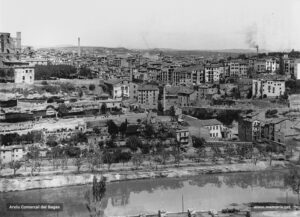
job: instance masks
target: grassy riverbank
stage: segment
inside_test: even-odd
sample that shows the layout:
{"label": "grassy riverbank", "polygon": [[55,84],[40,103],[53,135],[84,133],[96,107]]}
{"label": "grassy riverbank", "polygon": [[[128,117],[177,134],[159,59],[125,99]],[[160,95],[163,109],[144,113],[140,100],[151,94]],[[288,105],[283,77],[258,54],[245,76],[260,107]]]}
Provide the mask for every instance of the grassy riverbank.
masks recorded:
{"label": "grassy riverbank", "polygon": [[202,166],[198,164],[183,165],[179,167],[171,166],[163,168],[154,169],[120,170],[117,169],[108,171],[104,171],[93,173],[88,172],[76,174],[77,173],[51,174],[44,174],[37,176],[30,176],[6,177],[0,179],[0,192],[18,191],[43,188],[50,188],[68,186],[90,184],[92,181],[94,175],[98,177],[102,175],[106,176],[108,182],[141,179],[147,179],[165,177],[173,178],[174,177],[178,177],[193,176],[201,174],[223,173],[240,172],[246,172],[270,170],[287,167],[285,162],[278,162],[274,161],[271,166],[266,162],[261,161],[255,165],[252,163],[212,165],[208,165]]}

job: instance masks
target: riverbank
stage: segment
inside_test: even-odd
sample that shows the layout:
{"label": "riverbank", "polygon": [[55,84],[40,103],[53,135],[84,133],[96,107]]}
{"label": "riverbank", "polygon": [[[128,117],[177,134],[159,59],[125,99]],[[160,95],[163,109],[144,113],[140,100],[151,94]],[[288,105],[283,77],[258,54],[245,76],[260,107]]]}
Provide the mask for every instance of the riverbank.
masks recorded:
{"label": "riverbank", "polygon": [[200,166],[189,166],[168,168],[156,170],[149,170],[123,171],[110,171],[99,173],[62,174],[56,175],[30,176],[25,177],[3,178],[0,179],[0,192],[19,191],[34,189],[51,188],[67,186],[82,185],[93,183],[92,182],[94,174],[98,179],[103,175],[106,177],[108,182],[132,180],[145,179],[151,179],[165,177],[172,178],[190,176],[195,176],[201,174],[229,173],[240,172],[251,172],[277,169],[286,167],[286,163],[282,162],[273,162],[273,165],[270,167],[268,162],[259,162],[255,165],[250,163],[222,165]]}

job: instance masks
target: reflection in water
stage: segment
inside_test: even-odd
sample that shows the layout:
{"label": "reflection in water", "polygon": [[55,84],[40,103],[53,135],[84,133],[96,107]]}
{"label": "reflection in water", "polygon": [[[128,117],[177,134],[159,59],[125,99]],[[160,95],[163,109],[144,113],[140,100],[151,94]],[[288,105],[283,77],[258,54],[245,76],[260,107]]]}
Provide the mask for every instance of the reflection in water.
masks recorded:
{"label": "reflection in water", "polygon": [[[146,180],[117,182],[108,184],[106,194],[102,205],[107,215],[125,215],[136,214],[142,212],[146,213],[155,212],[159,209],[174,211],[180,211],[181,207],[181,196],[184,195],[186,208],[203,209],[221,209],[226,207],[232,203],[245,203],[253,201],[278,201],[283,202],[287,191],[291,199],[288,201],[292,201],[295,196],[292,192],[288,191],[284,185],[282,172],[262,172],[258,173],[238,173],[222,175],[201,175],[193,177],[183,178],[166,178]],[[0,193],[0,216],[87,216],[84,195],[87,190],[90,186],[74,186],[59,188],[34,190],[18,192]],[[60,202],[64,204],[64,209],[62,213],[44,213],[28,212],[24,213],[12,212],[5,212],[5,206],[6,202]]]}

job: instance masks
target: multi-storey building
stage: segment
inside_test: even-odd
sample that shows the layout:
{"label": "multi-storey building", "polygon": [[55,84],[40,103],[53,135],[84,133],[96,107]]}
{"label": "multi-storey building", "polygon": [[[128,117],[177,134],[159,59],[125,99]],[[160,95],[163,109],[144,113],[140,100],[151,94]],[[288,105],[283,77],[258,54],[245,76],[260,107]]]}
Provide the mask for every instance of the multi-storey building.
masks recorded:
{"label": "multi-storey building", "polygon": [[129,95],[130,99],[137,100],[138,100],[138,89],[140,84],[139,84],[135,82],[130,82],[129,85],[129,89],[130,87],[129,91]]}
{"label": "multi-storey building", "polygon": [[205,74],[205,83],[214,83],[219,82],[220,78],[224,72],[224,67],[220,64],[209,64],[205,65],[205,70],[204,68]]}
{"label": "multi-storey building", "polygon": [[267,120],[262,126],[262,138],[279,143],[284,143],[288,141],[293,138],[300,136],[300,132],[294,128],[295,123],[292,122],[292,121],[285,118],[272,118],[274,119]]}
{"label": "multi-storey building", "polygon": [[265,79],[253,79],[252,88],[252,92],[254,97],[278,97],[284,94],[285,92],[285,81],[280,79],[277,79],[267,78]]}
{"label": "multi-storey building", "polygon": [[164,84],[171,84],[173,79],[172,80],[173,74],[173,70],[174,72],[175,67],[171,65],[165,67],[163,67],[161,71],[159,76],[158,77],[160,82],[162,82]]}
{"label": "multi-storey building", "polygon": [[0,147],[0,158],[2,163],[8,163],[14,161],[18,161],[22,159],[24,155],[25,155],[23,146],[19,145],[13,145],[15,146],[10,146],[6,147],[4,146]]}
{"label": "multi-storey building", "polygon": [[177,142],[178,142],[182,145],[187,145],[189,142],[189,130],[186,128],[178,128],[174,130],[175,135],[176,133],[176,138]]}
{"label": "multi-storey building", "polygon": [[139,86],[138,91],[138,103],[140,104],[141,108],[148,109],[157,109],[158,107],[158,101],[159,89],[156,85],[152,85],[146,84],[147,85],[143,85]]}
{"label": "multi-storey building", "polygon": [[251,113],[244,116],[239,119],[238,128],[238,135],[240,140],[243,141],[251,142],[260,140],[261,138],[261,127],[262,123],[260,117],[259,119],[258,113]]}
{"label": "multi-storey building", "polygon": [[266,64],[266,71],[268,72],[272,72],[272,73],[279,69],[279,65],[278,61],[274,58],[270,58],[265,60]]}
{"label": "multi-storey building", "polygon": [[172,106],[178,107],[191,106],[194,101],[196,100],[197,96],[197,91],[194,91],[194,90],[184,86],[166,86],[164,87],[163,102],[163,106],[165,111],[169,109]]}
{"label": "multi-storey building", "polygon": [[247,62],[243,61],[244,62],[240,62],[240,68],[239,77],[247,77],[248,75],[249,68],[249,64]]}
{"label": "multi-storey building", "polygon": [[18,66],[14,67],[14,83],[21,84],[21,83],[26,84],[33,84],[34,82],[34,77],[35,71],[34,67],[30,66]]}
{"label": "multi-storey building", "polygon": [[127,97],[129,97],[130,88],[129,85],[129,81],[125,79],[109,79],[111,80],[104,81],[104,83],[108,88],[108,90],[113,99]]}
{"label": "multi-storey building", "polygon": [[264,60],[255,60],[254,65],[254,70],[258,73],[264,73],[266,70],[266,61]]}
{"label": "multi-storey building", "polygon": [[215,88],[213,84],[200,84],[202,85],[198,85],[194,87],[194,88],[196,92],[197,99],[206,99],[210,94],[210,96],[214,94],[217,94],[218,90],[218,89],[216,86]]}
{"label": "multi-storey building", "polygon": [[205,128],[209,130],[209,134],[210,138],[223,138],[223,137],[222,133],[224,129],[224,125],[219,121],[215,119],[208,119],[206,120],[201,120],[200,124],[200,128]]}
{"label": "multi-storey building", "polygon": [[295,59],[294,64],[294,77],[298,80],[300,80],[300,59]]}
{"label": "multi-storey building", "polygon": [[248,62],[240,60],[233,60],[229,62],[229,68],[230,76],[233,77],[246,77],[248,72],[249,65]]}
{"label": "multi-storey building", "polygon": [[163,83],[165,84],[169,84],[177,86],[182,84],[189,85],[195,85],[206,82],[205,81],[204,68],[201,66],[193,66],[189,67],[184,67],[172,68],[174,67],[165,68],[160,72],[160,76],[158,76],[159,80]]}
{"label": "multi-storey building", "polygon": [[240,71],[240,61],[236,60],[234,61],[230,61],[229,64],[229,70],[230,74],[228,74],[232,77],[239,77]]}

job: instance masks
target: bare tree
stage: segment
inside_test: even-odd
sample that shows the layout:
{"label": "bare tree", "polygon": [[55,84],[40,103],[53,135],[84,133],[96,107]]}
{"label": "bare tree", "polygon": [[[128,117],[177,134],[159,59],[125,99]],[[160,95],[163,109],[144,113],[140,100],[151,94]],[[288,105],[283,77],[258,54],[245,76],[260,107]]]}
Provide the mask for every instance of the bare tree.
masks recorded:
{"label": "bare tree", "polygon": [[67,156],[66,156],[62,158],[60,162],[61,166],[61,169],[64,170],[68,168],[68,160]]}
{"label": "bare tree", "polygon": [[9,161],[9,166],[12,170],[13,168],[13,175],[15,176],[16,175],[16,171],[21,168],[22,164],[21,165],[20,161],[11,161],[10,163]]}
{"label": "bare tree", "polygon": [[137,168],[142,164],[144,159],[142,154],[136,153],[132,156],[132,161],[133,165],[137,166],[135,167]]}
{"label": "bare tree", "polygon": [[3,162],[1,158],[0,159],[0,175],[3,168],[4,169],[5,168],[5,164]]}
{"label": "bare tree", "polygon": [[80,156],[77,157],[73,159],[74,164],[77,168],[77,173],[81,172],[80,171],[80,169],[83,164],[83,158]]}
{"label": "bare tree", "polygon": [[31,170],[31,176],[35,175],[34,174],[34,172],[38,172],[38,174],[41,170],[41,162],[37,160],[32,160],[30,164]]}
{"label": "bare tree", "polygon": [[100,155],[98,152],[94,152],[96,153],[92,153],[88,154],[87,158],[89,165],[89,167],[93,173],[95,171],[95,167],[96,167],[100,164],[101,160]]}

